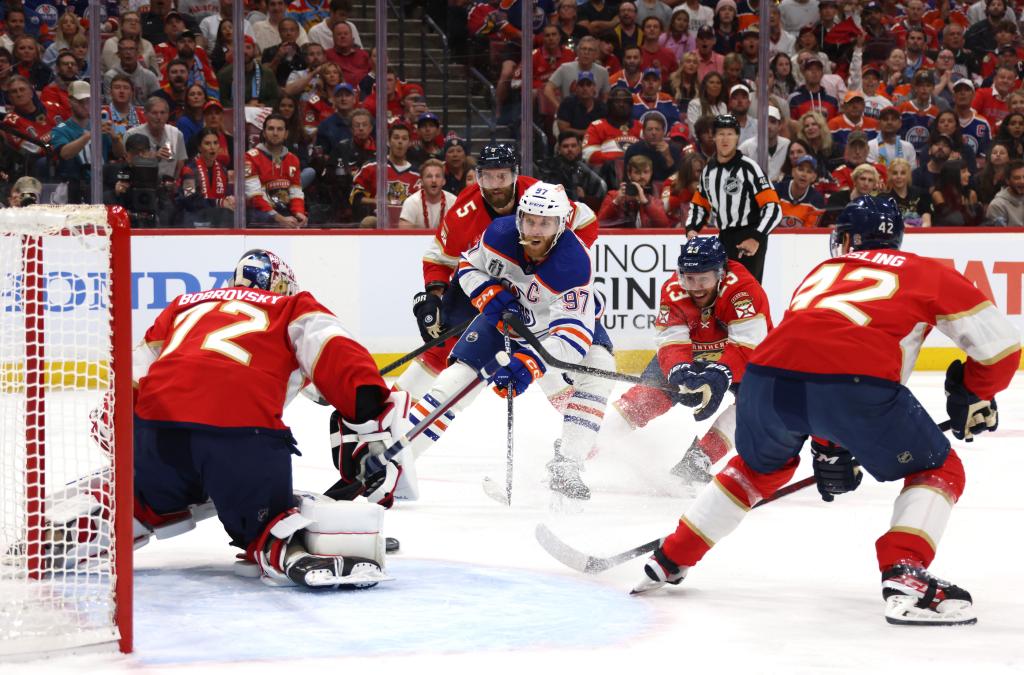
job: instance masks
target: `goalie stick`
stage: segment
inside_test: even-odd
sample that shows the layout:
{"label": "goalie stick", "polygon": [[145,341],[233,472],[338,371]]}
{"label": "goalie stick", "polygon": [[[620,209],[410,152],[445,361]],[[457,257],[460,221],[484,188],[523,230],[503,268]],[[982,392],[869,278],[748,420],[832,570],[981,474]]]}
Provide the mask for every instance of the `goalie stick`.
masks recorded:
{"label": "goalie stick", "polygon": [[[661,544],[661,538],[653,540],[610,557],[600,557],[586,554],[570,546],[558,537],[545,524],[541,523],[535,527],[535,538],[548,554],[566,566],[583,573],[596,574],[653,551]],[[755,509],[810,486],[816,483],[814,476],[808,476],[781,488],[768,497],[760,501],[751,508]],[[938,424],[939,429],[944,432],[950,429],[950,419]]]}

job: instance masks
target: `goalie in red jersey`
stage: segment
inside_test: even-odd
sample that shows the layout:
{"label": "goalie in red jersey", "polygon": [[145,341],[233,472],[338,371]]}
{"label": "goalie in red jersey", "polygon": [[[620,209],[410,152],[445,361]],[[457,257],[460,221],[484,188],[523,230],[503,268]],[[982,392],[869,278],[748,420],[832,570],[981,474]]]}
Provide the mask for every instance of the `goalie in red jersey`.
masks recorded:
{"label": "goalie in red jersey", "polygon": [[[677,402],[695,409],[694,416],[697,421],[708,420],[717,413],[727,390],[737,394],[750,356],[772,327],[767,295],[753,276],[739,263],[729,260],[717,237],[695,237],[684,245],[678,261],[678,269],[662,287],[660,308],[656,323],[657,354],[645,370],[644,377],[654,384],[681,385],[691,381],[696,388],[706,381],[712,385],[711,398],[706,400],[694,395],[671,396],[662,389],[641,384],[632,386],[612,407],[619,413],[610,415],[606,423],[606,434],[618,444],[622,434],[645,425],[665,413]],[[729,405],[717,418],[709,431],[702,438],[695,438],[682,459],[671,471],[691,486],[698,486],[711,480],[710,467],[732,449],[735,430],[735,405]]]}
{"label": "goalie in red jersey", "polygon": [[[338,464],[358,459],[362,453],[383,451],[397,435],[392,429],[408,412],[408,394],[389,392],[368,352],[346,331],[335,316],[308,293],[299,291],[290,268],[272,252],[255,249],[240,258],[232,287],[180,295],[161,312],[133,354],[139,396],[135,408],[135,448],[136,540],[188,530],[191,506],[211,500],[232,544],[245,550],[245,560],[257,564],[260,576],[271,585],[297,584],[312,587],[369,586],[387,578],[383,573],[384,538],[381,531],[383,509],[376,504],[337,502],[321,495],[292,493],[291,456],[297,453],[293,436],[282,420],[283,408],[310,381],[322,396],[340,411],[345,430],[346,456]],[[397,479],[398,466],[391,464],[370,483],[376,490],[368,499],[386,503]]]}
{"label": "goalie in red jersey", "polygon": [[[965,362],[953,361],[946,373],[946,408],[954,437],[970,441],[976,434],[997,429],[998,415],[994,396],[1008,386],[1020,362],[1020,337],[1012,324],[967,278],[939,261],[899,251],[905,226],[895,201],[862,196],[843,209],[833,234],[833,259],[816,266],[796,290],[784,319],[764,340],[748,364],[737,406],[736,456],[704,489],[649,560],[634,594],[681,582],[716,542],[733,531],[753,505],[785,484],[795,472],[804,442],[811,433],[841,446],[829,452],[814,448],[813,472],[824,499],[854,490],[861,481],[861,468],[880,482],[901,480],[904,486],[895,500],[890,529],[875,542],[887,622],[904,625],[957,625],[977,622],[970,593],[928,572],[950,515],[966,484],[963,465],[943,433],[903,382],[908,378],[929,329],[937,328],[968,354]],[[708,396],[704,385],[695,392]]]}

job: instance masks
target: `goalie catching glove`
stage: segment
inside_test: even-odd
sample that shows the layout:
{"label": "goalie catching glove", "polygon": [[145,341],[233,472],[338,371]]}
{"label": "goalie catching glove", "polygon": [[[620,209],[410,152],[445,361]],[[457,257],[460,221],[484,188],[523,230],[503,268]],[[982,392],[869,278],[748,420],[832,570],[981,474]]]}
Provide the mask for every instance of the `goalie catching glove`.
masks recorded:
{"label": "goalie catching glove", "polygon": [[367,476],[366,463],[369,457],[382,455],[402,434],[396,430],[396,424],[402,424],[409,413],[410,397],[407,392],[393,391],[385,402],[383,411],[372,419],[359,423],[343,419],[336,410],[331,417],[331,434],[335,465],[339,469],[343,480],[354,485],[362,484],[366,488],[353,493],[352,498],[364,493],[368,500],[389,509],[393,505],[395,488],[402,471],[401,466],[393,460],[389,461],[382,470]]}
{"label": "goalie catching glove", "polygon": [[442,298],[436,294],[428,291],[415,294],[413,310],[422,339],[426,343],[436,339],[444,332],[445,328],[442,317]]}
{"label": "goalie catching glove", "polygon": [[524,393],[530,384],[543,376],[546,370],[541,360],[528,350],[524,349],[519,349],[511,355],[508,363],[499,367],[490,379],[496,393],[503,398],[507,397],[511,387],[513,397]]}
{"label": "goalie catching glove", "polygon": [[832,502],[835,495],[854,491],[860,484],[863,478],[863,474],[859,464],[847,450],[830,442],[822,443],[815,439],[811,440],[811,450],[813,457],[813,470],[817,488],[824,502]]}
{"label": "goalie catching glove", "polygon": [[[677,376],[677,382],[673,382],[671,378],[671,370],[669,377],[673,384],[681,385],[686,392],[680,396],[680,400],[683,404],[694,408],[694,420],[701,421],[708,419],[714,415],[720,407],[725,395],[732,383],[732,373],[728,366],[715,362],[702,362],[700,369],[691,369],[681,377]],[[696,396],[690,398],[691,394]]]}
{"label": "goalie catching glove", "polygon": [[945,382],[946,407],[950,420],[951,430],[955,438],[969,442],[973,442],[973,436],[984,431],[995,431],[998,426],[998,412],[995,399],[987,400],[982,399],[967,389],[964,383],[964,365],[962,361],[956,360],[950,364],[947,370]]}

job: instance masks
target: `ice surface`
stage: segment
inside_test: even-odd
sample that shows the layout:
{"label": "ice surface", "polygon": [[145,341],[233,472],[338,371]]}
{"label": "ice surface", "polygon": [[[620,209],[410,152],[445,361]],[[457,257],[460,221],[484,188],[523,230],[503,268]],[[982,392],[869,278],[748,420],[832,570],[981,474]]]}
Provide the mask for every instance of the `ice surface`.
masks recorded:
{"label": "ice surface", "polygon": [[[505,402],[486,392],[455,422],[447,437],[420,459],[421,501],[401,504],[386,516],[386,532],[401,539],[402,551],[388,561],[394,581],[369,591],[316,593],[297,589],[272,589],[230,574],[233,555],[215,518],[177,539],[155,542],[137,552],[136,653],[130,656],[91,656],[0,668],[3,673],[98,672],[316,672],[533,673],[663,673],[1024,673],[1024,603],[1020,594],[1022,505],[1018,486],[1024,467],[1024,379],[1020,375],[999,400],[1002,421],[999,431],[970,444],[954,442],[967,470],[967,488],[953,515],[932,570],[973,593],[979,625],[961,628],[901,628],[885,624],[873,541],[886,530],[898,485],[866,481],[857,492],[825,505],[811,488],[751,513],[741,527],[712,551],[680,587],[636,598],[626,595],[643,568],[640,559],[593,577],[575,573],[549,558],[533,540],[534,525],[541,520],[578,549],[601,555],[614,554],[671,531],[686,504],[668,471],[700,429],[679,409],[625,439],[605,439],[583,475],[595,494],[582,508],[553,500],[541,481],[561,422],[537,390],[516,402],[516,463],[512,508],[486,498],[480,486],[484,474],[504,482]],[[321,491],[334,481],[327,436],[327,411],[300,397],[286,413],[304,454],[295,460],[296,487]],[[915,374],[910,385],[937,421],[945,418],[940,372]]]}

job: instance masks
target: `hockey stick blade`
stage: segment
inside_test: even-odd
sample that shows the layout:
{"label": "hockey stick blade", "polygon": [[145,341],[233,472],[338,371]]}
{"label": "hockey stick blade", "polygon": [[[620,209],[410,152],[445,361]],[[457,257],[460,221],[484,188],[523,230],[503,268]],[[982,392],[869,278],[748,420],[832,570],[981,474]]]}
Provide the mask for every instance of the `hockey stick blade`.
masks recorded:
{"label": "hockey stick blade", "polygon": [[570,568],[586,574],[596,574],[646,553],[654,551],[662,540],[658,539],[630,550],[608,558],[603,558],[586,554],[573,548],[560,539],[545,524],[538,524],[535,529],[535,537],[543,549],[555,559]]}
{"label": "hockey stick blade", "polygon": [[489,476],[484,476],[482,483],[482,487],[485,494],[492,499],[505,506],[510,506],[505,488]]}

